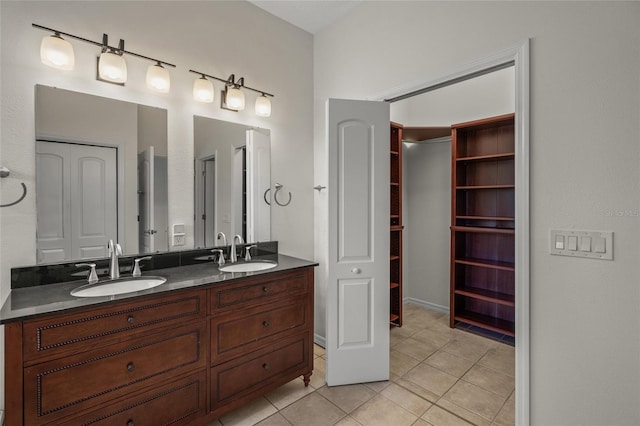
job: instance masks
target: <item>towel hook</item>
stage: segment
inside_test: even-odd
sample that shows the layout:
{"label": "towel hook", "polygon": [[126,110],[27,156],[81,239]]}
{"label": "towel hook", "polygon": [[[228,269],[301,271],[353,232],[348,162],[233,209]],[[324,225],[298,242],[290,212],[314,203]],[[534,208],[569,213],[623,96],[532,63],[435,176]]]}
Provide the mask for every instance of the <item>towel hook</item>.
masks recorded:
{"label": "towel hook", "polygon": [[290,191],[289,193],[289,197],[287,202],[286,203],[282,203],[278,201],[277,196],[278,193],[282,188],[284,186],[279,183],[277,183],[275,184],[276,190],[273,195],[273,198],[276,203],[280,206],[287,206],[290,204],[292,196]]}
{"label": "towel hook", "polygon": [[[27,194],[27,188],[25,184],[21,183],[23,190],[23,194],[15,201],[11,203],[4,204],[0,204],[0,208],[3,207],[7,207],[15,205],[22,201],[26,196]],[[11,171],[7,168],[2,166],[1,168],[0,166],[0,178],[4,178],[9,176]]]}
{"label": "towel hook", "polygon": [[270,187],[264,192],[263,197],[264,200],[267,205],[271,206],[271,204],[269,200],[267,199],[267,195],[270,191],[271,189]]}

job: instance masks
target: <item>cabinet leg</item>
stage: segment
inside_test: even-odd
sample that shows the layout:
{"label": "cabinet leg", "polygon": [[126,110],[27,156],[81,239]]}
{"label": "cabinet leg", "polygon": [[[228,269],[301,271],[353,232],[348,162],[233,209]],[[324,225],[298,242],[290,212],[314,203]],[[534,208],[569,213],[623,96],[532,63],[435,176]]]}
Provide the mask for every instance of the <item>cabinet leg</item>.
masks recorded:
{"label": "cabinet leg", "polygon": [[303,379],[304,381],[305,387],[308,387],[310,382],[310,378],[312,374],[312,372],[310,372],[308,373],[303,375]]}

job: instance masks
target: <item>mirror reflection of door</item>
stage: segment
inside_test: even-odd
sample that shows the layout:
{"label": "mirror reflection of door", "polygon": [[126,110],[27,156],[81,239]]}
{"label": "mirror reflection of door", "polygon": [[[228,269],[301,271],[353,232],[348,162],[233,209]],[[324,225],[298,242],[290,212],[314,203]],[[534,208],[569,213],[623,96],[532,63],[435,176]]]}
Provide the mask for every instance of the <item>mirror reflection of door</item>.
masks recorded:
{"label": "mirror reflection of door", "polygon": [[196,178],[195,187],[196,196],[195,200],[196,222],[196,235],[195,240],[196,247],[210,247],[215,245],[216,235],[216,220],[218,220],[215,213],[216,209],[216,153],[214,155],[198,158],[195,165]]}
{"label": "mirror reflection of door", "polygon": [[37,263],[46,263],[77,259],[86,259],[106,256],[107,241],[117,233],[117,149],[97,146],[46,141],[36,141],[36,190],[37,226]]}
{"label": "mirror reflection of door", "polygon": [[150,146],[145,150],[138,154],[139,161],[138,166],[139,181],[138,186],[139,208],[139,248],[141,253],[149,253],[155,251],[155,236],[157,232],[155,228],[155,201],[154,197],[155,167],[154,162],[155,158],[154,153],[154,147]]}
{"label": "mirror reflection of door", "polygon": [[268,196],[266,193],[270,187],[270,165],[271,161],[270,154],[270,136],[252,129],[247,131],[247,155],[246,180],[248,188],[246,196],[247,222],[247,231],[246,240],[249,242],[266,241],[270,240],[270,205],[266,202]]}

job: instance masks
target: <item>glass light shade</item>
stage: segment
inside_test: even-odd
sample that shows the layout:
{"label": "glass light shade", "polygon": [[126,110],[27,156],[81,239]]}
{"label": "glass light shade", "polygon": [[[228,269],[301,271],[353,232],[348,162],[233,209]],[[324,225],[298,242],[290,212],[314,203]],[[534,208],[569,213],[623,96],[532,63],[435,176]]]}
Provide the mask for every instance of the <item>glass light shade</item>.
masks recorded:
{"label": "glass light shade", "polygon": [[63,70],[73,70],[75,62],[74,50],[71,44],[57,35],[49,35],[42,38],[40,53],[42,63],[51,67]]}
{"label": "glass light shade", "polygon": [[99,58],[99,75],[101,79],[116,83],[125,83],[127,79],[127,69],[125,60],[122,56],[111,52],[103,52]]}
{"label": "glass light shade", "polygon": [[261,95],[256,99],[255,106],[255,111],[256,115],[263,117],[269,117],[271,114],[271,103],[269,98],[265,95]]}
{"label": "glass light shade", "polygon": [[210,81],[203,77],[194,80],[193,91],[193,96],[196,101],[204,102],[209,103],[213,102],[214,98],[214,86]]}
{"label": "glass light shade", "polygon": [[168,93],[170,89],[170,76],[168,70],[164,68],[161,64],[155,64],[148,67],[146,78],[147,87],[155,91],[162,93]]}
{"label": "glass light shade", "polygon": [[227,88],[226,100],[226,104],[228,108],[236,110],[243,110],[245,107],[245,97],[243,92],[238,88],[232,87]]}

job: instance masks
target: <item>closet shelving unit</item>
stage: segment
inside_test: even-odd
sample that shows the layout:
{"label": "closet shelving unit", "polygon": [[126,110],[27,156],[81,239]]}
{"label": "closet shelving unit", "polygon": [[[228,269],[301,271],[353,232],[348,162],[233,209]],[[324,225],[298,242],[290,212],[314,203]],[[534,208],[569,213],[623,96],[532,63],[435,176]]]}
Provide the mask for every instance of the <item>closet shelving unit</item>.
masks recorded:
{"label": "closet shelving unit", "polygon": [[452,126],[452,199],[451,242],[450,327],[475,325],[482,329],[511,336],[515,335],[515,155],[514,113],[500,116],[458,124]]}
{"label": "closet shelving unit", "polygon": [[390,261],[390,324],[397,326],[402,326],[403,315],[402,314],[402,275],[403,255],[402,250],[403,240],[402,209],[402,148],[403,126],[397,123],[391,122],[390,127]]}

